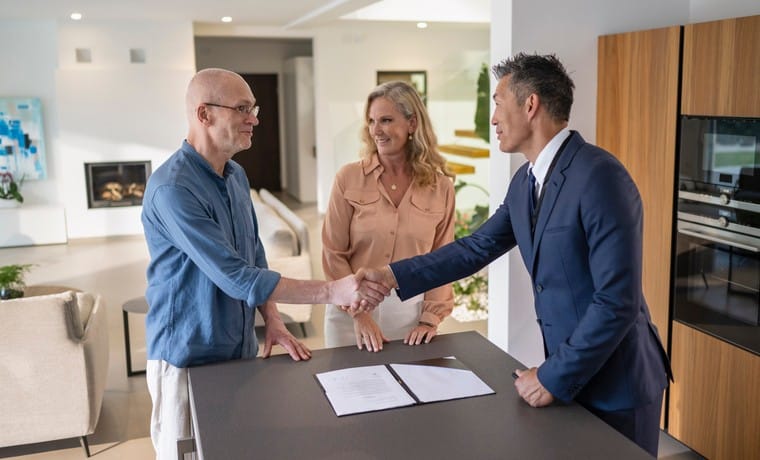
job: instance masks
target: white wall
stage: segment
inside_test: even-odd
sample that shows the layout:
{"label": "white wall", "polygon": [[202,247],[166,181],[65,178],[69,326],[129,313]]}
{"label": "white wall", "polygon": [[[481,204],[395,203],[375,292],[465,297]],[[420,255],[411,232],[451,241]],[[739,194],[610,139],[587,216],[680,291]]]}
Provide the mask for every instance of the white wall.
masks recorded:
{"label": "white wall", "polygon": [[[58,129],[50,135],[55,152],[47,159],[59,173],[56,181],[61,202],[65,205],[69,238],[138,234],[142,233],[139,206],[112,208],[87,209],[84,162],[131,161],[151,161],[155,170],[180,144],[186,133],[184,93],[195,68],[193,50],[192,24],[187,23],[104,22],[76,24],[66,23],[59,26],[57,38],[58,64],[55,74]],[[145,64],[131,64],[129,57],[129,48],[144,49],[146,58]],[[76,63],[75,48],[90,48],[92,63]]]}
{"label": "white wall", "polygon": [[47,180],[27,181],[23,184],[22,192],[27,204],[53,204],[60,203],[57,193],[56,181],[61,175],[51,160],[57,156],[56,147],[51,140],[51,135],[57,131],[55,82],[57,26],[54,21],[36,21],[0,20],[0,43],[4,43],[2,55],[3,68],[0,72],[0,97],[39,97],[42,105],[43,128],[45,137],[47,176]]}
{"label": "white wall", "polygon": [[413,23],[382,23],[347,21],[314,30],[314,58],[318,185],[318,209],[324,213],[335,173],[342,164],[357,160],[360,144],[359,135],[366,96],[376,86],[376,70],[427,70],[428,110],[440,143],[452,142],[455,129],[474,128],[474,120],[477,78],[481,63],[488,60],[488,26],[438,26],[434,23],[426,30],[417,29]]}
{"label": "white wall", "polygon": [[[562,0],[511,0],[511,15],[494,2],[492,28],[492,63],[520,51],[558,54],[576,84],[575,100],[571,114],[570,127],[580,132],[588,142],[595,142],[597,57],[597,40],[600,35],[655,28],[700,21],[757,14],[760,9],[758,1],[740,0],[726,0],[719,2],[712,0],[641,0],[634,2],[619,0],[577,0],[570,2]],[[491,266],[492,277],[496,270],[507,276],[508,282],[491,291],[490,303],[492,311],[489,321],[489,339],[506,350],[527,365],[537,365],[544,360],[539,330],[536,324],[529,279],[517,252],[509,255]],[[504,179],[525,161],[522,155],[512,155],[507,163],[492,156],[491,190],[503,187]],[[496,55],[496,45],[501,40],[511,44],[511,50],[499,50],[503,55]]]}
{"label": "white wall", "polygon": [[760,14],[760,2],[757,0],[691,0],[690,3],[689,23],[704,22],[737,17],[751,16]]}

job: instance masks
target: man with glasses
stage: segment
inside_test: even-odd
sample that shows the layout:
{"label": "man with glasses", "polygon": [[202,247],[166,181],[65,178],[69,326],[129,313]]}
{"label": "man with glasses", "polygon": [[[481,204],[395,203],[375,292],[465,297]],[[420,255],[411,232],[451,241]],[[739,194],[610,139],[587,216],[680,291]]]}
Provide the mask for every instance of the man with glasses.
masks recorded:
{"label": "man with glasses", "polygon": [[253,324],[256,307],[265,321],[264,358],[269,357],[273,343],[281,345],[295,361],[308,360],[312,352],[286,329],[276,307],[278,301],[295,304],[331,303],[352,306],[356,311],[374,308],[389,292],[381,285],[362,280],[362,272],[331,282],[287,279],[268,269],[265,253],[258,235],[258,224],[250,196],[250,188],[244,169],[232,159],[233,155],[250,147],[254,126],[258,125],[259,108],[249,86],[238,74],[220,68],[199,71],[192,79],[185,94],[189,131],[179,150],[151,175],[144,195],[142,220],[151,260],[147,272],[146,298],[150,308],[146,319],[147,381],[153,404],[151,435],[158,459],[177,459],[177,440],[190,436],[190,417],[186,367],[194,365],[236,359],[254,358],[259,350]]}

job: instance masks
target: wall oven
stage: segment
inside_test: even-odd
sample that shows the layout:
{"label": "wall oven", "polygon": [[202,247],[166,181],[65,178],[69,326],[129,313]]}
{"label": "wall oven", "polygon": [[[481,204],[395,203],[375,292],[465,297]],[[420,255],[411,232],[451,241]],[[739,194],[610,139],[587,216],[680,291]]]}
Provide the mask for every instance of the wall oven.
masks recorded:
{"label": "wall oven", "polygon": [[681,120],[675,273],[674,278],[674,319],[760,355],[760,118],[740,118],[683,116]]}

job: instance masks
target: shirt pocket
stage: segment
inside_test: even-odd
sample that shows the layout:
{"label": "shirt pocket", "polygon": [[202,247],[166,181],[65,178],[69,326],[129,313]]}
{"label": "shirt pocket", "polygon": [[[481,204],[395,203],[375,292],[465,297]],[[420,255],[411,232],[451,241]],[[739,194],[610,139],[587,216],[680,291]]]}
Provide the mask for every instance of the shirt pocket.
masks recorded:
{"label": "shirt pocket", "polygon": [[344,197],[353,208],[353,215],[351,221],[351,230],[358,233],[375,232],[381,219],[382,219],[380,205],[380,193],[376,190],[345,190]]}
{"label": "shirt pocket", "polygon": [[417,241],[419,250],[426,252],[431,250],[435,237],[437,228],[444,218],[445,214],[445,204],[442,198],[432,193],[428,194],[412,194],[410,201],[410,221],[408,227],[410,234]]}

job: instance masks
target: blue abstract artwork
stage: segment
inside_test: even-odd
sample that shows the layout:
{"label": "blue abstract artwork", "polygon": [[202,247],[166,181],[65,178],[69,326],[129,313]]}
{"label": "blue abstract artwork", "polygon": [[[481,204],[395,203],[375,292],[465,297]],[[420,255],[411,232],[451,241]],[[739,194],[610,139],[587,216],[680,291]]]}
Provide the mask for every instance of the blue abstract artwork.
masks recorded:
{"label": "blue abstract artwork", "polygon": [[46,179],[46,168],[43,125],[42,120],[41,103],[39,98],[0,98],[0,172],[10,172],[18,180]]}

